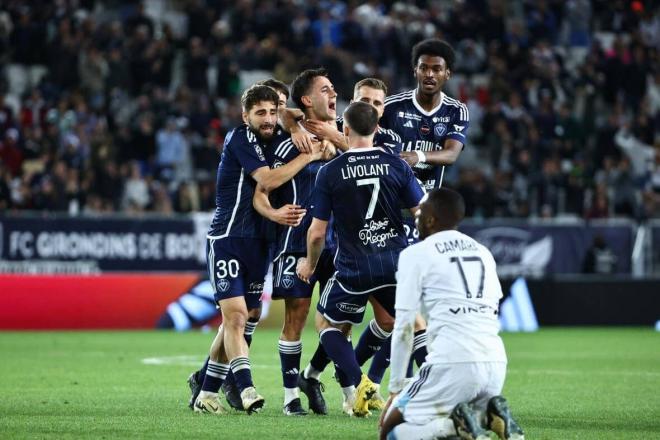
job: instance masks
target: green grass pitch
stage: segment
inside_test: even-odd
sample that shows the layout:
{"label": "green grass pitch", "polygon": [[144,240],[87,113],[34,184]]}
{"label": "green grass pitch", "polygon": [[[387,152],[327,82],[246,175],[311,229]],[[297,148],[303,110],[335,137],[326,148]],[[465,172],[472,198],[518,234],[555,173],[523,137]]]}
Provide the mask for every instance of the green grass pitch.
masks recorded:
{"label": "green grass pitch", "polygon": [[[352,419],[340,413],[340,392],[329,371],[323,374],[331,414],[326,417],[287,418],[281,414],[282,395],[277,348],[278,330],[257,328],[251,356],[255,383],[268,402],[262,413],[251,416],[236,412],[222,417],[194,414],[186,406],[188,395],[185,379],[201,360],[213,336],[199,332],[180,334],[168,332],[102,332],[0,333],[0,439],[27,438],[90,438],[99,439],[126,438],[301,439],[376,439],[377,414],[368,419]],[[505,334],[504,338],[509,356],[509,369],[504,392],[529,439],[660,439],[660,334],[648,329],[544,329],[534,334]],[[317,340],[311,329],[304,334],[303,364],[307,361]]]}

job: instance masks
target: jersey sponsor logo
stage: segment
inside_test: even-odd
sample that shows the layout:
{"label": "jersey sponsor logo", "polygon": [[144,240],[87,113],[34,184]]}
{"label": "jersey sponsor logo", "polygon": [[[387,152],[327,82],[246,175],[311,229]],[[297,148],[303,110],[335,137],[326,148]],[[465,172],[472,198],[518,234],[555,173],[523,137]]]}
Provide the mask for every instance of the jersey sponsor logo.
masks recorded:
{"label": "jersey sponsor logo", "polygon": [[450,117],[446,116],[442,117],[433,117],[432,121],[435,123],[441,122],[446,123],[450,121]]}
{"label": "jersey sponsor logo", "polygon": [[414,128],[412,121],[407,121],[404,125],[403,123],[403,127],[412,128]]}
{"label": "jersey sponsor logo", "polygon": [[289,275],[285,275],[284,277],[283,275],[281,282],[283,287],[287,289],[290,289],[292,286],[293,288],[294,282],[293,277]]}
{"label": "jersey sponsor logo", "polygon": [[420,127],[420,133],[422,136],[426,136],[431,132],[431,128],[428,125],[424,124]]}
{"label": "jersey sponsor logo", "polygon": [[372,220],[364,224],[363,228],[359,232],[359,238],[365,246],[374,244],[378,247],[385,247],[387,240],[398,237],[398,233],[394,228],[390,227],[388,229],[389,223],[389,219],[384,219],[380,221]]}
{"label": "jersey sponsor logo", "polygon": [[357,161],[357,158],[354,156],[349,156],[347,160],[348,160],[348,162],[352,163]]}
{"label": "jersey sponsor logo", "polygon": [[437,138],[440,138],[444,136],[447,128],[446,125],[441,123],[434,126],[434,133]]}
{"label": "jersey sponsor logo", "polygon": [[272,168],[278,168],[284,166],[284,163],[278,160],[276,160],[273,164]]}
{"label": "jersey sponsor logo", "polygon": [[259,158],[259,160],[264,161],[265,161],[265,157],[263,152],[260,146],[255,144],[254,147],[255,150]]}
{"label": "jersey sponsor logo", "polygon": [[224,279],[221,279],[217,280],[216,284],[217,288],[220,292],[226,292],[229,290],[230,286],[230,282],[226,279],[222,278]]}
{"label": "jersey sponsor logo", "polygon": [[487,305],[480,305],[478,306],[472,306],[452,308],[450,306],[449,310],[452,314],[456,315],[461,314],[472,314],[476,313],[481,314],[493,314],[497,316],[498,312],[497,308],[493,308]]}
{"label": "jersey sponsor logo", "polygon": [[453,124],[454,129],[458,132],[462,132],[462,131],[465,127],[466,126],[456,125],[458,124]]}
{"label": "jersey sponsor logo", "polygon": [[366,307],[344,302],[343,302],[336,304],[336,308],[345,313],[357,314],[360,313],[364,312]]}
{"label": "jersey sponsor logo", "polygon": [[414,113],[410,113],[401,111],[398,113],[398,117],[401,118],[413,120],[417,121],[421,121],[422,119],[423,118],[419,115]]}
{"label": "jersey sponsor logo", "polygon": [[248,294],[257,295],[261,295],[263,292],[263,288],[264,284],[262,283],[257,282],[253,282],[249,284],[248,290]]}

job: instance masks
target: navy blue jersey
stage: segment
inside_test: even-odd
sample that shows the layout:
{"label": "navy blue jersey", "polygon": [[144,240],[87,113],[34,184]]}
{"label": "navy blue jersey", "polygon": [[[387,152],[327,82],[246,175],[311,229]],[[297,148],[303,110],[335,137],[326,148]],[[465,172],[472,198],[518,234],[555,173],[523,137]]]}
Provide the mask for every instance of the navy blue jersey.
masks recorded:
{"label": "navy blue jersey", "polygon": [[[306,253],[306,235],[312,220],[311,209],[311,197],[318,172],[324,162],[316,161],[308,164],[290,180],[271,193],[271,204],[277,208],[289,203],[299,205],[309,211],[297,227],[289,227],[278,225],[277,232],[277,241],[274,260],[284,253]],[[289,137],[280,143],[265,151],[266,160],[271,167],[275,168],[285,165],[294,159],[300,154]]]}
{"label": "navy blue jersey", "polygon": [[[373,143],[374,146],[396,155],[402,151],[402,143],[400,136],[395,131],[378,126],[377,130],[374,136]],[[343,116],[336,119],[337,126],[339,131],[343,131]]]}
{"label": "navy blue jersey", "polygon": [[403,160],[377,147],[352,149],[334,159],[321,168],[318,174],[313,200],[313,217],[327,221],[333,215],[338,248],[335,263],[338,273],[338,279],[357,289],[377,286],[380,280],[392,280],[400,250],[407,246],[400,208],[410,208],[418,205],[423,193],[410,168]]}
{"label": "navy blue jersey", "polygon": [[254,210],[252,201],[257,182],[251,177],[251,173],[261,167],[268,167],[265,157],[264,152],[269,146],[280,142],[286,134],[279,128],[275,137],[267,144],[260,142],[256,135],[245,124],[229,132],[225,139],[223,150],[217,172],[216,187],[216,209],[208,234],[208,238],[264,238],[263,218]]}
{"label": "navy blue jersey", "polygon": [[[379,124],[384,128],[392,130],[400,136],[404,151],[436,151],[442,149],[447,139],[454,139],[465,145],[469,122],[469,115],[466,105],[442,93],[440,105],[429,112],[425,111],[417,101],[414,89],[406,92],[388,97],[385,101],[385,110]],[[419,164],[414,167],[415,174],[426,189],[438,188],[441,184],[442,173],[444,167],[425,164]]]}

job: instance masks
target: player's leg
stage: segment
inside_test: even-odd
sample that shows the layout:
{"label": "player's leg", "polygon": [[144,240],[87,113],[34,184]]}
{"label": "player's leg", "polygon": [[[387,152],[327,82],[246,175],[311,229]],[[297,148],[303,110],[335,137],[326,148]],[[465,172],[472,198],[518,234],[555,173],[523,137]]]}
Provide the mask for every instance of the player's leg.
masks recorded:
{"label": "player's leg", "polygon": [[356,387],[355,400],[352,406],[354,415],[361,417],[369,415],[368,406],[368,401],[376,390],[375,386],[361,371],[356,359],[352,345],[348,338],[351,326],[361,322],[365,311],[368,295],[345,291],[334,278],[329,282],[321,296],[317,306],[316,325],[319,332],[321,342],[326,352],[337,368],[343,371],[349,379],[351,385]]}
{"label": "player's leg", "polygon": [[285,415],[307,415],[301,404],[298,385],[300,370],[300,361],[302,350],[302,344],[301,335],[308,315],[314,283],[307,284],[299,279],[294,272],[298,259],[303,255],[299,253],[283,253],[274,263],[273,292],[272,296],[273,300],[283,299],[285,303],[285,312],[284,321],[278,344],[284,391],[283,411]]}
{"label": "player's leg", "polygon": [[264,400],[262,396],[258,395],[254,386],[252,379],[249,357],[249,349],[244,337],[245,326],[248,318],[248,311],[244,298],[238,297],[224,299],[220,302],[220,306],[223,316],[224,340],[224,345],[232,372],[236,381],[237,386],[240,391],[244,409],[249,412],[257,411],[264,405]]}
{"label": "player's leg", "polygon": [[[305,368],[301,373],[298,380],[298,386],[303,393],[307,396],[309,403],[309,408],[316,414],[327,415],[327,406],[322,393],[324,387],[320,379],[322,373],[331,361],[319,340],[318,344],[309,362]],[[324,249],[319,260],[315,274],[319,287],[319,292],[324,292],[329,281],[332,277],[335,271],[333,261],[333,252]]]}
{"label": "player's leg", "polygon": [[222,383],[226,377],[229,370],[229,366],[223,349],[224,331],[223,326],[220,326],[211,346],[208,360],[206,364],[206,373],[199,392],[194,401],[194,411],[215,414],[221,414],[226,412],[218,398],[218,392]]}
{"label": "player's leg", "polygon": [[[244,411],[239,389],[233,374],[230,369],[226,379],[223,382],[221,388],[229,405],[234,409],[240,411]],[[248,310],[248,318],[244,332],[244,338],[249,349],[251,345],[252,337],[261,316],[262,308],[260,307],[254,307]]]}
{"label": "player's leg", "polygon": [[[229,367],[223,348],[224,342],[224,327],[220,326],[209,351],[209,357],[205,365],[205,370],[203,378],[199,375],[198,376],[201,386],[199,390],[193,389],[193,396],[190,401],[194,401],[193,405],[196,412],[208,412],[216,414],[220,414],[225,411],[218,399],[218,391],[227,374]],[[218,263],[216,255],[222,259],[225,255],[224,246],[219,240],[209,239],[207,242],[207,265],[210,279],[214,281],[215,268]],[[230,291],[230,281],[218,285],[211,283],[214,293],[214,299],[219,302],[222,294]],[[223,288],[218,290],[219,285]]]}
{"label": "player's leg", "polygon": [[447,374],[448,369],[437,365],[425,365],[395,399],[385,416],[380,433],[380,439],[406,439],[410,438],[425,439],[444,438],[457,435],[453,423],[449,418],[449,411],[451,411],[455,392],[451,390],[443,376]]}
{"label": "player's leg", "polygon": [[362,333],[358,342],[355,348],[356,358],[360,366],[364,365],[376,352],[380,350],[385,341],[389,338],[394,325],[394,318],[387,313],[371,296],[369,300],[374,311],[374,319],[372,319]]}
{"label": "player's leg", "polygon": [[513,416],[506,400],[501,394],[503,388],[506,372],[506,362],[484,362],[479,364],[483,376],[489,378],[483,390],[472,402],[474,409],[479,412],[480,419],[486,428],[496,433],[501,440],[524,440],[524,432]]}
{"label": "player's leg", "polygon": [[284,392],[283,412],[287,415],[306,415],[307,413],[302,407],[299,394],[298,381],[300,370],[300,362],[302,350],[302,343],[301,336],[307,317],[311,301],[311,297],[303,297],[301,298],[291,297],[285,299],[285,320],[279,342],[279,349],[283,380]]}

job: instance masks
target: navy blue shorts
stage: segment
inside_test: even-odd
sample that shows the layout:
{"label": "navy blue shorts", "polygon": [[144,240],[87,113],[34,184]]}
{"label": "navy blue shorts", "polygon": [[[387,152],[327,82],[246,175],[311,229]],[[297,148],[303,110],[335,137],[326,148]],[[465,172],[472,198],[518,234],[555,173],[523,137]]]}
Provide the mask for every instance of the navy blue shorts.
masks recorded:
{"label": "navy blue shorts", "polygon": [[221,239],[207,239],[207,269],[209,273],[209,279],[214,290],[214,298],[217,303],[225,299],[243,296],[248,309],[259,308],[269,261],[268,244],[267,240],[238,238],[223,238]]}
{"label": "navy blue shorts", "polygon": [[296,270],[298,259],[304,257],[306,253],[284,253],[274,262],[273,273],[273,290],[272,299],[295,298],[311,298],[315,284],[318,280],[321,292],[334,273],[333,256],[329,250],[324,250],[321,254],[315,271],[308,285],[297,277]]}
{"label": "navy blue shorts", "polygon": [[395,294],[396,288],[396,284],[388,284],[380,286],[364,291],[359,292],[348,290],[334,275],[329,281],[322,293],[317,307],[317,311],[333,324],[349,323],[357,325],[362,322],[368,301],[370,296],[380,303],[389,314],[394,317]]}

